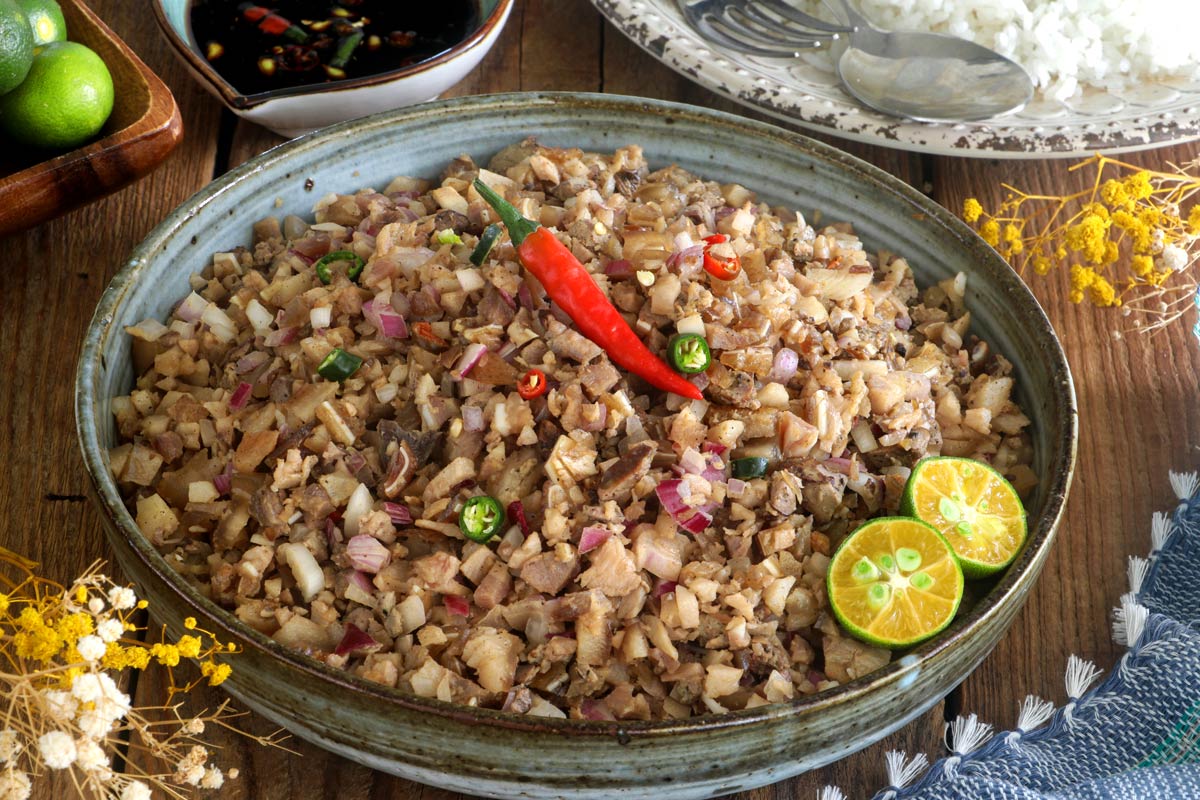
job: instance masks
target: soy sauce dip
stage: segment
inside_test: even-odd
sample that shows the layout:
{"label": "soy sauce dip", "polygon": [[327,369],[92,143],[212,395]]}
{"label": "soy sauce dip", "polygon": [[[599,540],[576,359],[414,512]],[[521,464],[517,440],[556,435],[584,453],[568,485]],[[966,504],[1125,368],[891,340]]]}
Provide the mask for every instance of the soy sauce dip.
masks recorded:
{"label": "soy sauce dip", "polygon": [[477,0],[440,0],[436,2],[405,0],[282,0],[258,2],[239,0],[193,0],[190,13],[192,33],[204,56],[223,77],[242,94],[255,94],[277,89],[332,82],[388,72],[432,58],[459,43],[477,27]]}

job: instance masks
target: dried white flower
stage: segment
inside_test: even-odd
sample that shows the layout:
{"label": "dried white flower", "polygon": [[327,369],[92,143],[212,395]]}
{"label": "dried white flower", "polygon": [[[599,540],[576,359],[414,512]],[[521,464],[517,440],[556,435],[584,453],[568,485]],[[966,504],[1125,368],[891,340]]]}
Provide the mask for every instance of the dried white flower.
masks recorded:
{"label": "dried white flower", "polygon": [[42,694],[50,717],[57,722],[67,722],[73,719],[78,707],[78,702],[70,692],[62,690],[46,690]]}
{"label": "dried white flower", "polygon": [[[9,727],[0,732],[0,764],[14,760],[19,754],[23,750],[19,734],[14,730]],[[0,797],[4,797],[1,793]]]}
{"label": "dried white flower", "polygon": [[199,735],[203,733],[205,729],[205,724],[203,720],[199,718],[190,718],[183,724],[181,729],[183,733],[190,735]]}
{"label": "dried white flower", "polygon": [[101,698],[104,692],[100,674],[92,673],[86,673],[76,677],[71,684],[71,695],[81,703],[93,702]]}
{"label": "dried white flower", "polygon": [[1168,244],[1163,249],[1160,259],[1161,266],[1166,269],[1177,271],[1183,269],[1186,265],[1188,261],[1187,251],[1175,244]]}
{"label": "dried white flower", "polygon": [[0,800],[26,800],[30,797],[32,785],[30,780],[25,772],[11,768],[0,772]]}
{"label": "dried white flower", "polygon": [[127,587],[113,586],[108,593],[108,599],[115,610],[128,610],[133,608],[137,602],[137,598],[133,590]]}
{"label": "dried white flower", "polygon": [[193,786],[198,786],[205,775],[205,768],[199,764],[188,768],[176,774],[176,779],[185,784]]}
{"label": "dried white flower", "polygon": [[203,789],[220,789],[224,784],[224,777],[221,771],[218,767],[211,767],[205,771],[204,775],[198,786]]}
{"label": "dried white flower", "polygon": [[92,739],[102,739],[110,732],[113,726],[113,719],[94,709],[81,712],[77,720],[78,727],[86,736]]}
{"label": "dried white flower", "polygon": [[94,615],[99,615],[104,611],[105,605],[103,599],[96,597],[91,597],[88,602],[88,611]]}
{"label": "dried white flower", "polygon": [[184,771],[193,766],[203,766],[208,758],[208,753],[207,749],[199,745],[193,745],[190,749],[187,755],[180,759],[177,765],[178,771]]}
{"label": "dried white flower", "polygon": [[123,787],[119,796],[119,800],[152,800],[151,790],[143,781],[133,780],[128,783]]}
{"label": "dried white flower", "polygon": [[92,634],[81,637],[76,644],[76,648],[83,659],[91,665],[103,658],[106,652],[106,644],[99,636]]}
{"label": "dried white flower", "polygon": [[74,739],[68,734],[62,731],[52,731],[39,737],[38,742],[40,757],[47,767],[58,770],[69,768],[76,761],[77,753]]}
{"label": "dried white flower", "polygon": [[94,772],[108,769],[110,764],[108,756],[104,750],[97,742],[87,738],[76,740],[76,748],[77,752],[76,761],[77,766],[86,772]]}
{"label": "dried white flower", "polygon": [[124,625],[119,619],[109,618],[98,623],[96,631],[96,635],[103,641],[108,643],[117,641],[124,634]]}

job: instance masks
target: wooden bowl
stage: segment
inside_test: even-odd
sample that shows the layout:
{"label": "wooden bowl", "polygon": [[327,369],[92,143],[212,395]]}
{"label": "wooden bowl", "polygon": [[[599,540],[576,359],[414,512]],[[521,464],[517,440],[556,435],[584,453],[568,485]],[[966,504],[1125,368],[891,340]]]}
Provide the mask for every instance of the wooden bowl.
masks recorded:
{"label": "wooden bowl", "polygon": [[34,162],[45,153],[12,147],[0,157],[0,236],[30,228],[120,189],[154,169],[181,140],[183,128],[177,104],[169,89],[103,21],[80,0],[60,0],[70,39],[90,47],[102,58],[114,78],[115,94],[114,109],[97,140],[69,152]]}

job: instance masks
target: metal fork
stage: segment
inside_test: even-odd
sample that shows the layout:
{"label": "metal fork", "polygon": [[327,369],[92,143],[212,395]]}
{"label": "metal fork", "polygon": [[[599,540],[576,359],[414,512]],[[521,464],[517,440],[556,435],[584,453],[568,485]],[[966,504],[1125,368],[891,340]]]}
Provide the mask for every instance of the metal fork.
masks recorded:
{"label": "metal fork", "polygon": [[850,24],[832,23],[800,11],[783,0],[678,0],[681,11],[690,25],[704,36],[719,45],[752,55],[771,57],[796,57],[803,50],[828,48],[855,30],[857,12],[843,3],[844,12],[850,19]]}

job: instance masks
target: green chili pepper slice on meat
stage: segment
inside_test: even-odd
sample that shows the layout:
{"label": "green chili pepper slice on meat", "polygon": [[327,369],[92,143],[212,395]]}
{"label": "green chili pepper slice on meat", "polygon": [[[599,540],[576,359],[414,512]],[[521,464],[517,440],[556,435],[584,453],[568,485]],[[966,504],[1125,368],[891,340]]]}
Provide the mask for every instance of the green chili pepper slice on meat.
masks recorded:
{"label": "green chili pepper slice on meat", "polygon": [[498,223],[492,223],[485,228],[469,258],[472,264],[478,267],[482,265],[490,253],[502,231],[502,226]]}
{"label": "green chili pepper slice on meat", "polygon": [[336,347],[323,359],[317,369],[317,373],[328,380],[341,382],[353,375],[362,365],[363,359]]}
{"label": "green chili pepper slice on meat", "polygon": [[346,275],[355,282],[365,267],[365,263],[361,257],[349,250],[338,250],[324,256],[315,263],[314,268],[317,276],[321,283],[327,285],[331,283],[332,279],[329,268],[331,264],[341,261],[347,261],[353,263]]}
{"label": "green chili pepper slice on meat", "polygon": [[757,478],[765,476],[768,466],[768,459],[764,457],[747,457],[733,460],[731,464],[732,477],[744,480]]}
{"label": "green chili pepper slice on meat", "polygon": [[489,496],[481,495],[467,499],[459,515],[459,527],[464,536],[476,542],[482,543],[486,542],[499,533],[506,523],[506,515],[499,501]]}
{"label": "green chili pepper slice on meat", "polygon": [[676,370],[685,374],[698,374],[708,369],[712,360],[711,349],[704,337],[699,334],[680,334],[672,338],[669,344],[670,362]]}

